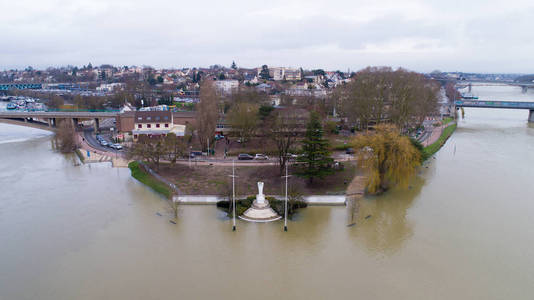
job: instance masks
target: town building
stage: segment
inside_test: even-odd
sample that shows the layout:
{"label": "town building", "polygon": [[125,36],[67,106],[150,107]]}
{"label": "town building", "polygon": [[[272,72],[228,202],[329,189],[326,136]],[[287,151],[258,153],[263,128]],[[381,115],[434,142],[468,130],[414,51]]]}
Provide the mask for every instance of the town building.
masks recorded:
{"label": "town building", "polygon": [[174,124],[173,119],[173,113],[170,111],[136,111],[134,115],[133,122],[134,124],[132,132],[133,140],[136,141],[143,136],[149,138],[166,136],[169,133],[173,133],[177,136],[185,136],[185,125]]}
{"label": "town building", "polygon": [[285,80],[290,81],[300,81],[302,78],[302,73],[300,69],[294,69],[282,67],[275,67],[269,69],[270,77],[271,77],[276,81],[281,81]]}
{"label": "town building", "polygon": [[216,82],[215,80],[215,85],[218,91],[224,94],[231,94],[239,88],[239,81],[237,80],[217,80]]}

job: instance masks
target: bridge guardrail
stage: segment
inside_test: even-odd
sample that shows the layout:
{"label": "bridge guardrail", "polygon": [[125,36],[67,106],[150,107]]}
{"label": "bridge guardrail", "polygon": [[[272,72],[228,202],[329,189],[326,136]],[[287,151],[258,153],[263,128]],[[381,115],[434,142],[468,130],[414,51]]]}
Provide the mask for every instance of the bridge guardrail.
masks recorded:
{"label": "bridge guardrail", "polygon": [[473,107],[496,108],[502,108],[523,109],[534,109],[534,102],[527,102],[507,101],[503,101],[481,100],[457,100],[454,105],[461,107]]}

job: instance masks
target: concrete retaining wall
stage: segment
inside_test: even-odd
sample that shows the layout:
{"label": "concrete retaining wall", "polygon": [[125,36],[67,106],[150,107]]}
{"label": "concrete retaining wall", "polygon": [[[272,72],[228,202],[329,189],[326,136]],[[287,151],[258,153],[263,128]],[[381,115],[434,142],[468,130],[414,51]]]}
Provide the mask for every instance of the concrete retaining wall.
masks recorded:
{"label": "concrete retaining wall", "polygon": [[[214,205],[219,201],[224,199],[220,197],[213,195],[185,195],[181,196],[174,196],[172,200],[180,204],[201,205]],[[343,206],[344,206],[346,200],[344,195],[314,195],[303,197],[305,202],[306,202],[310,205]],[[285,198],[282,196],[267,196],[282,200]],[[245,196],[236,196],[237,199],[245,198]]]}

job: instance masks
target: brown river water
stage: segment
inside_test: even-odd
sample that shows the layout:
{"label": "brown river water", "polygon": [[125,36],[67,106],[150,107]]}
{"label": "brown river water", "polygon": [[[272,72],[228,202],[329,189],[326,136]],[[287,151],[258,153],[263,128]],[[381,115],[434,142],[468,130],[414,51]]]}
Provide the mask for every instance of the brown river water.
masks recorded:
{"label": "brown river water", "polygon": [[[534,127],[527,124],[528,111],[479,109],[466,109],[465,119],[459,121],[459,128],[438,154],[425,165],[409,189],[391,191],[379,197],[362,199],[355,226],[347,227],[352,213],[345,207],[308,207],[289,222],[289,232],[283,232],[283,223],[256,224],[238,221],[236,233],[231,231],[231,221],[213,206],[181,206],[176,225],[169,222],[172,212],[166,201],[130,177],[129,170],[113,168],[108,164],[77,165],[77,158],[53,152],[50,134],[39,130],[0,124],[0,299],[245,299],[529,299],[534,298]],[[472,92],[483,99],[534,100],[534,92],[522,94],[520,88],[502,87],[474,87]]]}

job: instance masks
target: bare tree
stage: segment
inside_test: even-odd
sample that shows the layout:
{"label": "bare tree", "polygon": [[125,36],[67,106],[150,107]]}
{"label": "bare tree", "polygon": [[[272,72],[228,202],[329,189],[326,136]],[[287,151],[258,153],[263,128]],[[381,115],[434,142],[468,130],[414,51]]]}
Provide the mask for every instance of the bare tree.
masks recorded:
{"label": "bare tree", "polygon": [[407,71],[403,69],[394,70],[388,67],[381,68],[368,68],[358,72],[352,82],[336,90],[335,94],[338,99],[338,105],[340,113],[362,129],[366,129],[372,121],[378,124],[388,120],[395,124],[401,131],[411,126],[421,123],[425,117],[434,113],[437,108],[437,94],[439,90],[437,83],[426,78],[421,74]]}
{"label": "bare tree", "polygon": [[218,119],[218,97],[213,82],[209,80],[205,80],[202,84],[200,90],[200,101],[198,104],[196,124],[196,133],[203,151],[208,149],[208,140],[213,139]]}
{"label": "bare tree", "polygon": [[57,129],[56,135],[57,145],[59,150],[64,153],[68,153],[74,151],[77,147],[75,136],[75,130],[73,124],[67,120],[61,120]]}
{"label": "bare tree", "polygon": [[288,110],[281,110],[274,112],[266,119],[263,127],[266,135],[275,142],[280,170],[280,174],[284,174],[285,167],[289,159],[288,155],[293,147],[296,143],[298,136],[300,125],[298,122],[299,119],[294,109],[290,109]]}
{"label": "bare tree", "polygon": [[128,149],[127,154],[128,158],[133,159],[137,159],[150,162],[155,166],[156,170],[159,170],[160,162],[168,153],[168,150],[164,141],[163,138],[142,138]]}
{"label": "bare tree", "polygon": [[242,141],[244,145],[250,138],[254,133],[257,129],[259,124],[259,114],[258,116],[259,105],[245,102],[238,102],[233,105],[230,109],[230,111],[227,116],[227,121],[231,126],[234,133],[238,134]]}
{"label": "bare tree", "polygon": [[167,159],[173,164],[175,164],[178,158],[183,157],[186,152],[186,143],[183,137],[179,137],[177,136],[173,133],[168,133],[164,139],[165,149],[167,152]]}

